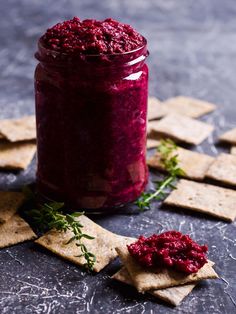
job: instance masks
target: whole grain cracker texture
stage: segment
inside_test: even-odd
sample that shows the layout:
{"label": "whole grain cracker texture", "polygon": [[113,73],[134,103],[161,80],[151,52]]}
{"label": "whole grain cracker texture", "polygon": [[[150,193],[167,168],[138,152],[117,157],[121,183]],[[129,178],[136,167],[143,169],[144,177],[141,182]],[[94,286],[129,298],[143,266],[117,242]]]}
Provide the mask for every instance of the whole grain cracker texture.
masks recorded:
{"label": "whole grain cracker texture", "polygon": [[234,186],[236,185],[236,156],[234,155],[222,153],[218,156],[217,156],[215,160],[210,167],[207,172],[207,177],[223,183],[228,184]]}
{"label": "whole grain cracker texture", "polygon": [[[214,160],[214,158],[208,155],[195,152],[179,147],[178,148],[174,150],[170,156],[170,157],[173,156],[178,155],[179,167],[183,170],[185,174],[184,177],[193,179],[198,180],[203,180],[205,176],[208,169]],[[165,167],[163,165],[161,161],[161,156],[159,152],[156,152],[155,155],[151,156],[147,161],[148,166],[163,171],[165,171]]]}
{"label": "whole grain cracker texture", "polygon": [[27,142],[12,143],[6,142],[0,142],[0,168],[5,169],[19,170],[23,170],[27,168],[31,161],[36,151],[36,144]]}
{"label": "whole grain cracker texture", "polygon": [[24,194],[20,192],[6,191],[0,191],[0,223],[4,223],[10,219],[17,211],[21,206],[25,200],[25,198]]}
{"label": "whole grain cracker texture", "polygon": [[177,272],[171,269],[155,268],[146,268],[139,264],[129,253],[127,247],[123,246],[116,248],[119,256],[127,270],[131,278],[134,285],[139,292],[145,292],[151,290],[162,289],[182,285],[188,283],[193,283],[203,279],[213,279],[218,277],[213,268],[212,267],[212,263],[208,263],[203,266],[197,273],[190,274],[188,275],[183,273]]}
{"label": "whole grain cracker texture", "polygon": [[176,189],[171,192],[169,196],[165,199],[164,204],[178,208],[185,208],[194,211],[203,213],[214,216],[221,219],[228,221],[233,221],[236,217],[236,191],[208,184],[202,183],[181,179],[177,184]]}
{"label": "whole grain cracker texture", "polygon": [[0,132],[4,138],[10,141],[11,142],[23,141],[36,139],[36,127],[35,116],[24,116],[24,117],[17,119],[10,119],[0,120]]}
{"label": "whole grain cracker texture", "polygon": [[2,224],[0,224],[0,248],[2,248],[10,246],[29,240],[35,239],[36,235],[35,234],[26,221],[23,220],[20,216],[16,214],[16,215],[12,216],[8,221]]}
{"label": "whole grain cracker texture", "polygon": [[[91,240],[84,238],[82,240],[88,250],[96,256],[96,260],[93,271],[98,272],[101,270],[113,260],[117,257],[117,253],[115,247],[121,245],[125,245],[134,241],[134,239],[118,235],[111,232],[103,228],[91,220],[87,217],[83,215],[78,218],[83,226],[83,233],[87,234],[95,238]],[[35,242],[52,252],[67,260],[68,260],[78,265],[83,266],[86,261],[83,256],[79,258],[80,250],[76,245],[74,240],[68,244],[69,239],[74,235],[71,231],[64,232],[60,232],[56,230],[51,230],[44,235],[40,238]]]}
{"label": "whole grain cracker texture", "polygon": [[[180,286],[163,289],[148,291],[147,292],[160,299],[172,305],[177,306],[181,303],[184,298],[191,292],[196,285],[196,283],[192,284],[188,284]],[[126,268],[122,267],[119,271],[112,276],[112,278],[126,284],[134,286],[131,278]]]}
{"label": "whole grain cracker texture", "polygon": [[162,117],[167,113],[164,106],[161,101],[160,101],[155,97],[150,96],[149,98],[148,96],[148,120],[153,120],[158,119]]}
{"label": "whole grain cracker texture", "polygon": [[204,122],[200,121],[178,114],[169,114],[159,121],[152,121],[148,123],[148,137],[154,139],[167,138],[171,138],[179,142],[183,142],[194,145],[197,145],[204,141],[212,132],[215,128],[213,126]]}
{"label": "whole grain cracker texture", "polygon": [[214,104],[201,100],[189,97],[183,96],[178,96],[166,100],[164,103],[165,107],[169,114],[170,113],[175,113],[173,112],[180,114],[185,115],[192,118],[197,118],[202,116],[215,110],[217,108]]}
{"label": "whole grain cracker texture", "polygon": [[236,128],[234,128],[226,132],[221,135],[220,134],[219,140],[224,142],[232,144],[236,144]]}

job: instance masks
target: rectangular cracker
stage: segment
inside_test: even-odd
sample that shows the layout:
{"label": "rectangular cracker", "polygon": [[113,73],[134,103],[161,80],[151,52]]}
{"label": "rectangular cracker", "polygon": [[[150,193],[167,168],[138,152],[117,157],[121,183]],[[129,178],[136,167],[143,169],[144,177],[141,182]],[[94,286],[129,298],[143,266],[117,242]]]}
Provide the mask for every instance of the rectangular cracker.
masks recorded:
{"label": "rectangular cracker", "polygon": [[17,244],[25,241],[34,239],[37,237],[36,235],[26,221],[22,219],[19,215],[15,214],[17,215],[12,216],[8,221],[0,225],[0,248],[2,248]]}
{"label": "rectangular cracker", "polygon": [[[78,219],[84,227],[82,232],[94,237],[95,239],[91,240],[83,238],[83,242],[86,246],[89,251],[96,255],[96,260],[93,271],[98,272],[101,270],[113,260],[117,257],[117,253],[115,247],[121,245],[125,245],[134,241],[134,239],[118,235],[111,232],[103,228],[91,220],[87,217],[83,215],[78,218]],[[67,244],[68,240],[73,236],[72,232],[68,231],[64,233],[55,230],[51,230],[41,237],[35,242],[52,252],[67,260],[71,261],[77,265],[83,266],[86,261],[85,261],[84,257],[77,257],[80,253],[80,249],[76,246],[75,241]]]}
{"label": "rectangular cracker", "polygon": [[236,128],[234,128],[226,132],[221,135],[220,135],[219,139],[220,141],[232,144],[236,144]]}
{"label": "rectangular cracker", "polygon": [[165,199],[164,204],[179,207],[185,208],[190,210],[204,213],[223,219],[227,221],[233,221],[236,217],[236,191],[220,187],[215,186],[208,184],[200,183],[181,179],[177,184],[176,189],[171,192],[169,196]]}
{"label": "rectangular cracker", "polygon": [[149,122],[148,127],[148,134],[149,138],[155,138],[159,139],[160,137],[164,137],[164,138],[168,137],[180,142],[184,142],[190,144],[197,145],[204,141],[212,132],[214,128],[213,126],[201,121],[196,120],[179,114],[169,114],[159,121],[153,121]]}
{"label": "rectangular cracker", "polygon": [[16,170],[23,170],[27,168],[31,161],[36,151],[36,144],[32,143],[25,142],[15,143],[4,142],[0,142],[0,168]]}
{"label": "rectangular cracker", "polygon": [[[172,156],[178,155],[179,166],[185,173],[184,177],[199,180],[203,180],[208,169],[214,160],[214,158],[208,155],[195,152],[179,147],[177,149],[173,151]],[[147,161],[148,166],[149,166],[156,169],[164,171],[164,167],[161,162],[160,157],[160,153],[156,152],[154,156],[150,157]]]}
{"label": "rectangular cracker", "polygon": [[236,155],[236,146],[232,146],[230,152],[232,155]]}
{"label": "rectangular cracker", "polygon": [[30,140],[36,139],[36,127],[35,116],[24,116],[24,117],[17,119],[10,119],[0,120],[0,132],[3,136],[3,137],[11,142]]}
{"label": "rectangular cracker", "polygon": [[[178,306],[187,295],[190,294],[193,289],[197,284],[198,283],[193,283],[195,284],[188,284],[180,286],[157,290],[147,291],[147,292],[160,299],[172,305],[177,306]],[[119,271],[112,276],[112,278],[126,284],[133,286],[133,283],[128,271],[125,267],[122,267]]]}
{"label": "rectangular cracker", "polygon": [[25,200],[25,198],[24,194],[20,192],[4,191],[0,191],[0,223],[4,223],[14,215],[21,206]]}
{"label": "rectangular cracker", "polygon": [[157,99],[156,97],[150,97],[152,96],[148,97],[148,120],[153,120],[161,118],[168,113],[166,111],[165,109],[165,106],[163,106],[162,102]]}
{"label": "rectangular cracker", "polygon": [[147,149],[153,148],[157,148],[157,147],[160,143],[160,141],[152,139],[147,139],[147,141],[146,145]]}
{"label": "rectangular cracker", "polygon": [[215,160],[209,168],[207,172],[207,177],[223,183],[228,184],[234,186],[236,186],[236,156],[234,155],[229,154],[221,153]]}
{"label": "rectangular cracker", "polygon": [[170,113],[179,113],[177,114],[185,115],[192,118],[197,118],[202,116],[215,110],[216,106],[213,104],[205,101],[184,96],[178,96],[166,100],[164,103],[165,107],[169,114]]}
{"label": "rectangular cracker", "polygon": [[116,248],[119,256],[127,270],[128,271],[134,285],[139,292],[144,292],[150,290],[162,289],[186,284],[187,283],[193,283],[199,281],[203,279],[211,279],[218,278],[217,274],[212,267],[212,263],[208,263],[203,266],[197,273],[187,275],[183,273],[177,272],[171,269],[155,268],[146,268],[139,264],[129,253],[127,247],[123,246]]}

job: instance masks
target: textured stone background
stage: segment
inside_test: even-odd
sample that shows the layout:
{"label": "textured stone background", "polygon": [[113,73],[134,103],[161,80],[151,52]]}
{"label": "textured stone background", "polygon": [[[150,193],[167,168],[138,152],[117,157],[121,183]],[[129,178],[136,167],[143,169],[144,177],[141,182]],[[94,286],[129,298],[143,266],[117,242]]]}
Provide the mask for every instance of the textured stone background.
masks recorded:
{"label": "textured stone background", "polygon": [[[34,112],[33,81],[33,74],[36,63],[33,56],[35,51],[37,38],[47,27],[59,21],[77,15],[83,18],[93,17],[100,19],[110,16],[131,24],[147,37],[149,44],[150,56],[148,61],[150,66],[150,93],[162,99],[180,94],[198,97],[214,102],[218,105],[218,111],[202,119],[215,124],[216,130],[211,138],[195,149],[215,155],[222,150],[228,150],[214,144],[218,135],[225,130],[236,125],[236,111],[235,107],[236,89],[236,23],[235,19],[236,9],[236,0],[178,0],[147,0],[99,0],[59,0],[55,1],[49,0],[1,0],[0,8],[0,118],[15,117]],[[179,307],[174,309],[148,296],[140,296],[131,288],[111,281],[109,277],[119,266],[118,260],[96,276],[88,275],[76,267],[38,248],[31,242],[6,249],[0,250],[0,312],[9,314],[40,313],[151,313],[232,313],[236,311],[236,239],[235,223],[229,224],[201,215],[190,215],[185,212],[161,209],[155,204],[150,211],[137,215],[120,215],[97,218],[97,221],[108,229],[124,235],[135,236],[172,229],[176,229],[191,234],[197,241],[210,243],[210,258],[216,262],[216,269],[223,280],[201,283]],[[28,169],[20,174],[0,173],[0,189],[17,188],[34,180],[35,162]]]}

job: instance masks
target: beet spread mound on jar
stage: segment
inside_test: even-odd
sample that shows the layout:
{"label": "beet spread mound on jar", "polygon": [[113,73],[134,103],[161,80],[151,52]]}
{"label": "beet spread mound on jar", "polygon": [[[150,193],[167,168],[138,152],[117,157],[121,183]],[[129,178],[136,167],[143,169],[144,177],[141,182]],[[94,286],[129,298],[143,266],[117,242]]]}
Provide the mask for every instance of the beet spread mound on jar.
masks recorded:
{"label": "beet spread mound on jar", "polygon": [[158,235],[155,234],[147,238],[143,236],[139,237],[138,241],[127,246],[130,254],[141,264],[146,267],[163,267],[172,268],[178,271],[183,272],[188,274],[195,273],[208,262],[205,254],[208,250],[206,245],[201,246],[190,238],[189,236],[176,231],[169,231]]}
{"label": "beet spread mound on jar", "polygon": [[88,54],[112,54],[128,52],[136,49],[140,47],[144,44],[144,40],[142,36],[129,25],[121,23],[110,18],[106,19],[103,21],[98,21],[93,19],[81,20],[77,17],[72,18],[74,19],[57,24],[51,28],[43,35],[42,40],[46,48],[64,53],[81,54],[79,53]]}

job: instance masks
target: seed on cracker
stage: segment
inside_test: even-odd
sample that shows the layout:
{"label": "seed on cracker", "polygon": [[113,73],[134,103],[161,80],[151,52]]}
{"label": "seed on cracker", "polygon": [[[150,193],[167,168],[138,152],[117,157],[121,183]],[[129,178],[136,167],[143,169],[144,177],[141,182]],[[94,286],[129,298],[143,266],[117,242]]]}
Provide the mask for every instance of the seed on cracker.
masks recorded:
{"label": "seed on cracker", "polygon": [[208,184],[201,183],[180,179],[176,187],[177,189],[172,191],[169,196],[165,199],[164,203],[171,206],[175,206],[177,208],[185,208],[193,211],[205,213],[228,221],[233,221],[236,217],[236,191],[233,190],[215,186]]}
{"label": "seed on cracker", "polygon": [[[117,257],[117,253],[115,247],[132,243],[134,239],[118,235],[111,232],[103,228],[85,216],[80,216],[78,219],[83,226],[83,233],[88,234],[94,237],[93,241],[83,237],[83,242],[86,246],[88,250],[96,256],[96,261],[93,270],[98,273],[101,270],[113,260]],[[76,246],[75,241],[68,243],[68,242],[73,235],[71,231],[64,232],[60,232],[56,230],[51,230],[41,237],[35,242],[52,252],[67,260],[68,260],[78,265],[83,266],[86,261],[83,256],[79,257],[80,249]]]}
{"label": "seed on cracker", "polygon": [[163,106],[162,102],[157,99],[158,98],[152,97],[148,97],[148,120],[153,120],[161,118],[167,113],[165,109],[165,106]]}
{"label": "seed on cracker", "polygon": [[148,132],[149,138],[155,138],[159,139],[160,137],[164,137],[164,138],[168,137],[180,142],[184,142],[190,144],[197,145],[204,141],[212,132],[214,128],[213,126],[201,121],[196,120],[179,114],[169,114],[159,121],[153,121],[149,122],[148,127]]}
{"label": "seed on cracker", "polygon": [[[206,173],[209,167],[212,163],[214,160],[214,158],[208,155],[196,152],[178,147],[177,149],[173,151],[171,155],[173,156],[178,155],[179,166],[184,172],[184,177],[190,178],[193,179],[200,180],[204,179]],[[154,155],[147,160],[147,163],[150,167],[163,171],[166,170],[161,161],[161,156],[159,152],[156,152],[155,155]]]}
{"label": "seed on cracker", "polygon": [[164,104],[166,109],[169,113],[173,112],[193,118],[197,118],[201,116],[211,112],[215,110],[216,106],[214,104],[204,101],[197,99],[192,98],[183,96],[178,96],[166,100],[163,104]]}
{"label": "seed on cracker", "polygon": [[[196,285],[196,283],[192,283],[194,284],[187,284],[180,286],[163,289],[157,290],[147,291],[147,292],[160,299],[166,302],[175,306],[178,306],[182,301],[193,289]],[[126,268],[122,267],[119,271],[112,276],[112,278],[126,284],[134,286],[131,278]]]}
{"label": "seed on cracker", "polygon": [[15,143],[4,142],[0,142],[0,168],[18,170],[23,170],[27,168],[31,161],[36,151],[36,144],[32,143],[25,142]]}
{"label": "seed on cracker", "polygon": [[137,262],[129,253],[127,247],[123,246],[116,248],[119,256],[127,270],[131,278],[134,285],[139,292],[145,292],[149,290],[163,289],[188,283],[193,283],[203,279],[211,279],[218,278],[217,274],[212,267],[212,262],[209,262],[202,267],[197,273],[188,274],[177,272],[171,269],[163,268],[150,268],[144,267]]}
{"label": "seed on cracker", "polygon": [[160,143],[160,141],[152,139],[147,139],[147,144],[146,145],[147,149],[153,148],[157,148],[157,147]]}
{"label": "seed on cracker", "polygon": [[236,155],[236,146],[232,146],[230,152],[232,155]]}
{"label": "seed on cracker", "polygon": [[235,186],[236,184],[236,156],[234,155],[222,153],[215,160],[210,167],[207,172],[207,177],[223,183]]}
{"label": "seed on cracker", "polygon": [[25,198],[24,194],[20,192],[4,191],[0,191],[0,223],[4,223],[14,215],[24,202]]}
{"label": "seed on cracker", "polygon": [[37,237],[26,221],[23,220],[19,215],[15,214],[6,222],[2,224],[0,224],[0,248],[2,248],[17,244],[25,241],[34,239]]}
{"label": "seed on cracker", "polygon": [[36,133],[35,116],[27,116],[17,119],[12,119],[0,120],[0,132],[3,137],[11,142],[30,140],[35,139],[36,137]]}

